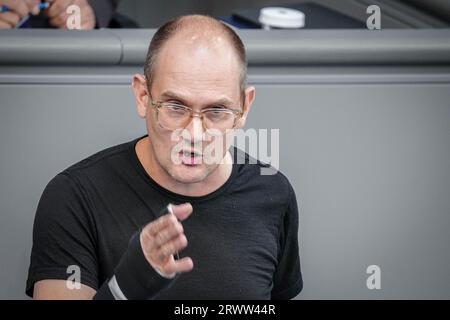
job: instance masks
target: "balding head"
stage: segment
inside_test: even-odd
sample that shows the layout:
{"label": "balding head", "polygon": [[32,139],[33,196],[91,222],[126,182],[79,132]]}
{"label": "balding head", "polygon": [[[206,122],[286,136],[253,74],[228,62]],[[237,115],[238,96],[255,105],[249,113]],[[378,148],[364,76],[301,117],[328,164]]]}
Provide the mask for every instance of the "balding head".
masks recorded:
{"label": "balding head", "polygon": [[239,84],[241,92],[245,90],[247,83],[246,84],[247,65],[245,49],[241,39],[232,29],[223,23],[211,17],[200,15],[190,15],[178,17],[166,23],[158,29],[151,41],[147,55],[144,69],[144,73],[150,86],[155,76],[155,72],[159,55],[167,43],[173,41],[182,42],[185,46],[187,52],[189,48],[197,47],[200,48],[203,46],[215,50],[220,54],[226,55],[227,53],[231,53],[238,64],[239,73]]}

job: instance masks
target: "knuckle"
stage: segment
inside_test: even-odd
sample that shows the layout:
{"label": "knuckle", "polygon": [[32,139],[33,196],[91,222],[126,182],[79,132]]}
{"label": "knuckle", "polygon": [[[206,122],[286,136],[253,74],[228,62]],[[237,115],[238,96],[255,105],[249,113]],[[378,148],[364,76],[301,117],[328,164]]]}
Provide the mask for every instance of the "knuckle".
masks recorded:
{"label": "knuckle", "polygon": [[153,230],[158,226],[159,222],[159,220],[155,220],[155,221],[150,222],[146,227],[151,230]]}
{"label": "knuckle", "polygon": [[167,216],[163,216],[161,217],[156,220],[158,225],[158,226],[162,227],[168,224],[169,220]]}
{"label": "knuckle", "polygon": [[142,250],[145,252],[149,251],[151,248],[151,243],[148,239],[145,234],[141,234],[140,238]]}
{"label": "knuckle", "polygon": [[164,220],[158,219],[149,224],[149,228],[150,228],[152,233],[156,233],[158,230],[162,228]]}
{"label": "knuckle", "polygon": [[164,236],[163,232],[159,232],[155,235],[155,239],[156,243],[160,244],[160,245],[164,243]]}
{"label": "knuckle", "polygon": [[141,232],[141,240],[146,241],[150,241],[152,237],[151,229],[150,226],[146,226]]}

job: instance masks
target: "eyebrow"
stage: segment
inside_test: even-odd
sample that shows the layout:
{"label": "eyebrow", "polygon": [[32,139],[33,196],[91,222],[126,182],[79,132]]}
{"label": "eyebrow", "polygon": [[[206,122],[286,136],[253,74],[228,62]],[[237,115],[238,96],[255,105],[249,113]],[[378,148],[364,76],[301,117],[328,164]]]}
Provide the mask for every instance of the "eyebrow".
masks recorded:
{"label": "eyebrow", "polygon": [[[161,96],[162,99],[171,99],[178,100],[184,103],[184,102],[188,101],[180,95],[174,92],[169,90],[162,93]],[[218,100],[208,104],[210,106],[220,105],[227,106],[232,106],[233,102],[226,98],[222,98]]]}

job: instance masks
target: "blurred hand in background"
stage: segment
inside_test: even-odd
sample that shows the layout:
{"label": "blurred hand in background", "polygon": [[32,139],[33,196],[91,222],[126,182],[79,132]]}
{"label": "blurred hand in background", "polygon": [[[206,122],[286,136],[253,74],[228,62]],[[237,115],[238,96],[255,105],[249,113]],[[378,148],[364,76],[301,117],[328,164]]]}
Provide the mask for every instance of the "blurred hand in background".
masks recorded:
{"label": "blurred hand in background", "polygon": [[6,6],[8,8],[8,12],[0,12],[0,29],[9,29],[16,28],[20,21],[29,15],[36,15],[40,13],[39,6],[40,0],[0,0],[0,7]]}
{"label": "blurred hand in background", "polygon": [[67,13],[67,9],[72,5],[77,5],[80,9],[81,29],[87,30],[94,29],[96,25],[96,18],[93,9],[87,0],[47,0],[46,2],[50,3],[50,7],[44,10],[48,17],[50,25],[56,28],[67,29],[67,20],[71,13]]}

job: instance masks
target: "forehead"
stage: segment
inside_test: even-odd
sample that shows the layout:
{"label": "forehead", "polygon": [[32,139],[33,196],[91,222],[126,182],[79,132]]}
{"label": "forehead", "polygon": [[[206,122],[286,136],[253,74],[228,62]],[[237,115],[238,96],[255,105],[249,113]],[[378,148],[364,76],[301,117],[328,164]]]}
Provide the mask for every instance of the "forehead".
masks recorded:
{"label": "forehead", "polygon": [[163,47],[159,53],[156,62],[154,71],[152,87],[160,92],[168,90],[179,93],[188,97],[193,98],[227,96],[230,100],[239,99],[240,93],[240,78],[241,66],[235,52],[231,47],[229,41],[222,35],[214,35],[206,37],[195,34],[189,34],[185,35],[177,35],[170,39]]}

